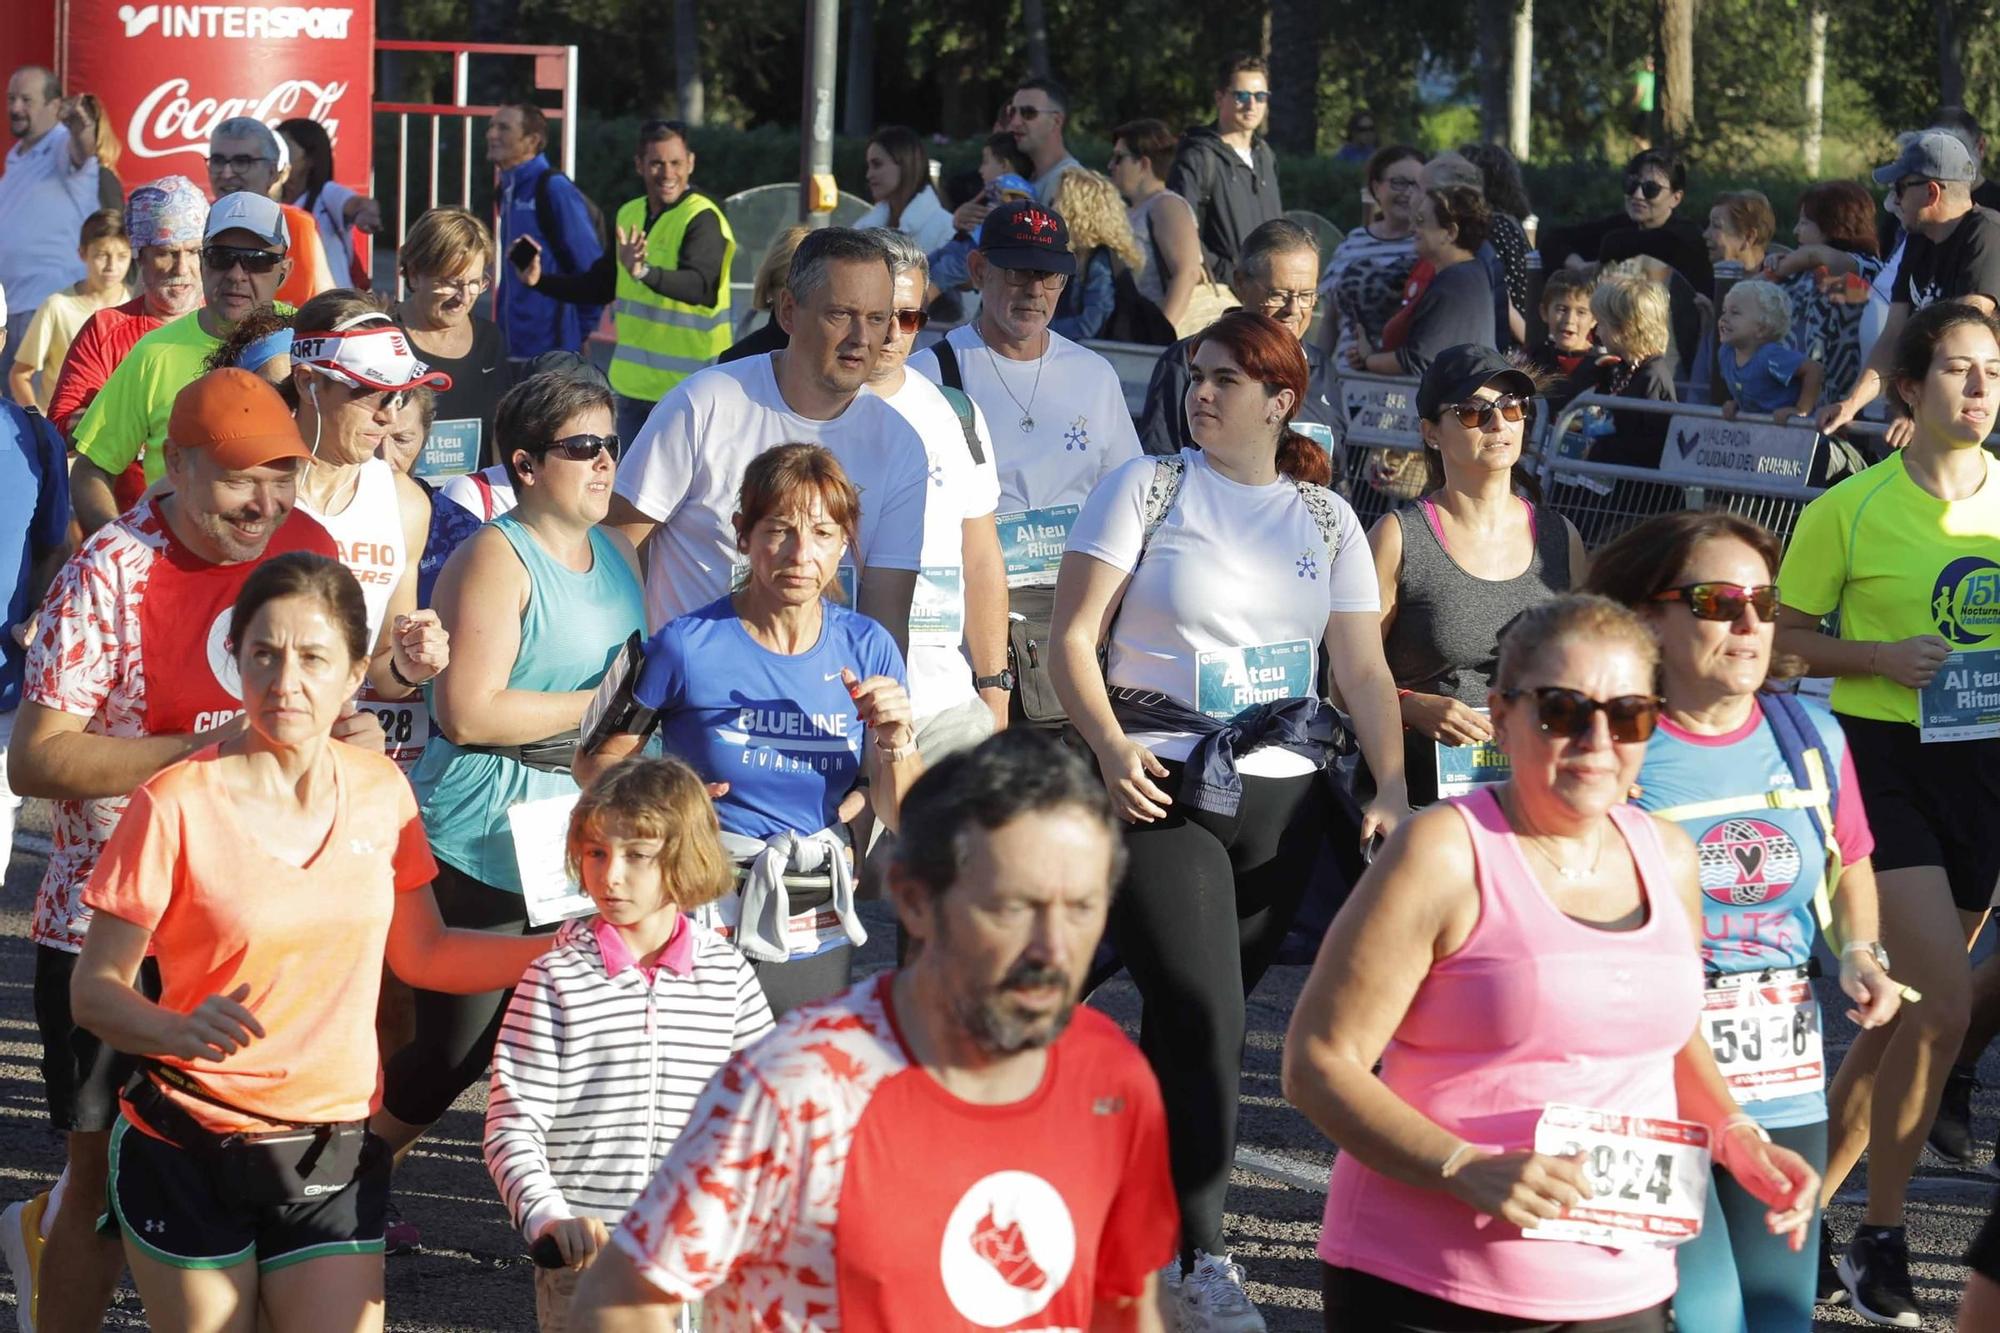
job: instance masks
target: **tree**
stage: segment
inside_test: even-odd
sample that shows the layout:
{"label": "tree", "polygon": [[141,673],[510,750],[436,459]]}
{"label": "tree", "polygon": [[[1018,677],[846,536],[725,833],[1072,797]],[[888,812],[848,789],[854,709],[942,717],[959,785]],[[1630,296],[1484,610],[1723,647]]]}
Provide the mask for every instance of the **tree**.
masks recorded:
{"label": "tree", "polygon": [[1533,0],[1517,0],[1514,13],[1509,83],[1509,106],[1507,144],[1510,152],[1519,160],[1526,161],[1530,153],[1531,96],[1533,73]]}
{"label": "tree", "polygon": [[1509,114],[1509,75],[1512,64],[1509,51],[1512,35],[1513,0],[1480,0],[1478,11],[1478,84],[1481,113],[1481,137],[1488,142],[1499,142],[1505,138]]}
{"label": "tree", "polygon": [[1823,0],[1813,0],[1808,17],[1809,30],[1807,71],[1805,85],[1806,129],[1802,144],[1803,165],[1808,176],[1817,177],[1821,169],[1824,120],[1825,83],[1828,17]]}
{"label": "tree", "polygon": [[1317,150],[1321,56],[1325,37],[1322,0],[1270,0],[1270,81],[1272,93],[1269,136],[1274,146],[1298,153]]}
{"label": "tree", "polygon": [[1662,136],[1670,144],[1678,146],[1687,143],[1694,123],[1693,72],[1694,23],[1694,0],[1659,0],[1658,45],[1660,56],[1657,105]]}
{"label": "tree", "polygon": [[852,138],[866,137],[874,131],[875,17],[875,0],[848,0],[851,6],[846,57],[846,85],[842,132]]}
{"label": "tree", "polygon": [[705,92],[696,8],[697,0],[674,0],[674,32],[675,84],[679,118],[692,128],[703,125],[705,117]]}

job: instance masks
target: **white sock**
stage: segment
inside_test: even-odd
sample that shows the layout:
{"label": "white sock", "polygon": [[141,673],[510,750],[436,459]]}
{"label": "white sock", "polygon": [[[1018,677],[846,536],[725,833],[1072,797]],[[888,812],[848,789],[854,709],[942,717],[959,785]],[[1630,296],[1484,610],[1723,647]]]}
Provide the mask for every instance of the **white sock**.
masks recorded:
{"label": "white sock", "polygon": [[68,1172],[66,1166],[49,1192],[49,1200],[43,1211],[40,1224],[41,1238],[45,1241],[50,1237],[52,1226],[65,1193],[68,1180]]}

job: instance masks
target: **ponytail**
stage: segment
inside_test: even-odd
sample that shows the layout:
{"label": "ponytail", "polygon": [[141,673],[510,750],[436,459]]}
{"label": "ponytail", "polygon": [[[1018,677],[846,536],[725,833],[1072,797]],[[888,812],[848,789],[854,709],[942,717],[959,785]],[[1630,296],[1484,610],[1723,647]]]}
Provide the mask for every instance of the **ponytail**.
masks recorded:
{"label": "ponytail", "polygon": [[1332,480],[1331,459],[1326,451],[1304,436],[1288,428],[1280,431],[1276,453],[1276,468],[1283,475],[1295,481],[1330,487]]}

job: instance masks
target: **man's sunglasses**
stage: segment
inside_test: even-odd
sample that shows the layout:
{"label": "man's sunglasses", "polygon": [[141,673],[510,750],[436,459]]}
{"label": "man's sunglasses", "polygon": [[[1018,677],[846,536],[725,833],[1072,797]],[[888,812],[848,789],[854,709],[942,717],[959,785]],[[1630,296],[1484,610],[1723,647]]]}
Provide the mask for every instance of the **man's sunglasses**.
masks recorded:
{"label": "man's sunglasses", "polygon": [[1697,619],[1721,622],[1734,622],[1742,616],[1746,607],[1754,607],[1760,620],[1771,621],[1775,619],[1780,603],[1779,588],[1774,584],[1746,585],[1723,582],[1702,582],[1662,590],[1651,599],[1657,602],[1684,601]]}
{"label": "man's sunglasses", "polygon": [[617,459],[621,443],[619,435],[576,434],[556,439],[540,447],[539,452],[556,455],[572,461],[587,462],[595,459],[601,452],[609,454],[613,460]]}
{"label": "man's sunglasses", "polygon": [[269,274],[286,257],[282,254],[256,248],[216,245],[208,245],[201,250],[203,262],[216,273],[225,273],[238,266],[251,275]]}
{"label": "man's sunglasses", "polygon": [[1647,741],[1656,730],[1661,700],[1655,695],[1623,695],[1603,702],[1578,691],[1562,687],[1546,686],[1533,689],[1515,689],[1502,692],[1501,697],[1510,702],[1531,695],[1535,699],[1537,724],[1543,733],[1577,740],[1588,734],[1593,724],[1593,715],[1600,710],[1605,714],[1610,736],[1616,743],[1637,743]]}
{"label": "man's sunglasses", "polygon": [[1444,414],[1453,414],[1462,427],[1484,430],[1491,426],[1496,415],[1503,421],[1510,423],[1520,422],[1527,413],[1528,400],[1518,395],[1507,395],[1491,400],[1474,399],[1442,407],[1440,411],[1440,420]]}
{"label": "man's sunglasses", "polygon": [[1629,176],[1624,179],[1624,191],[1626,196],[1637,194],[1649,202],[1656,199],[1670,187],[1656,180],[1646,179],[1635,176]]}
{"label": "man's sunglasses", "polygon": [[1267,104],[1271,94],[1267,91],[1233,90],[1232,95],[1236,104],[1240,108],[1245,108],[1253,104]]}
{"label": "man's sunglasses", "polygon": [[927,311],[919,309],[896,309],[894,313],[894,319],[903,334],[913,336],[924,329],[927,325],[930,317]]}
{"label": "man's sunglasses", "polygon": [[1001,109],[1001,120],[1005,120],[1017,116],[1025,122],[1031,122],[1039,118],[1043,113],[1043,109],[1035,106],[1009,104]]}

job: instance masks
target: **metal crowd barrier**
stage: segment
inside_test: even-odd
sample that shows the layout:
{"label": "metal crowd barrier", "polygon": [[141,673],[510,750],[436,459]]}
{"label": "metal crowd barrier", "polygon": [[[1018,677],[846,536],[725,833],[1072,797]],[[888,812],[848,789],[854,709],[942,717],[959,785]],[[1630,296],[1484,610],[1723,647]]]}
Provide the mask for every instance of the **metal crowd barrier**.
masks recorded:
{"label": "metal crowd barrier", "polygon": [[1334,455],[1334,488],[1352,505],[1365,530],[1387,513],[1414,498],[1425,490],[1426,469],[1415,401],[1418,381],[1415,377],[1389,377],[1342,369],[1338,378],[1338,391],[1347,426],[1344,442]]}

